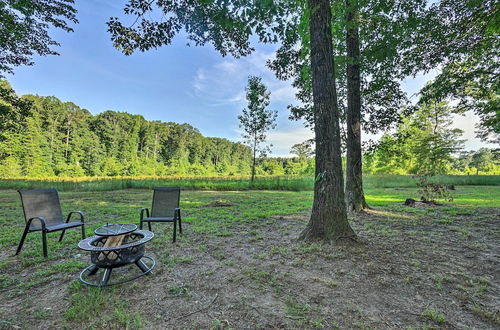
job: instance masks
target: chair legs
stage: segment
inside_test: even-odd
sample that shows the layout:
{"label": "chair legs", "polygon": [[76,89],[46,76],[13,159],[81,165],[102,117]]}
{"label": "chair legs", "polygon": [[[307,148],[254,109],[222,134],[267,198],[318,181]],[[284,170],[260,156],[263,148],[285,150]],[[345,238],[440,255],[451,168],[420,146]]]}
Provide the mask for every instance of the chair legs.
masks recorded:
{"label": "chair legs", "polygon": [[[176,241],[177,227],[177,223],[178,221],[179,229],[179,233],[182,234],[182,228],[181,219],[179,218],[173,221],[173,240],[174,244]],[[146,221],[148,225],[149,231],[152,231],[152,226],[150,221]],[[143,221],[140,221],[139,228],[141,231],[143,228]]]}
{"label": "chair legs", "polygon": [[[43,254],[46,259],[48,257],[47,238],[47,232],[41,229],[42,239]],[[26,237],[29,232],[29,225],[27,225],[24,231],[17,249],[15,255],[19,254],[22,248],[25,241]],[[82,239],[85,239],[85,229],[83,224],[82,227],[81,231],[82,237]],[[66,230],[62,230],[62,232],[59,238],[59,242],[61,242],[64,236]]]}
{"label": "chair legs", "polygon": [[[85,239],[85,228],[83,224],[81,227],[82,240],[83,239]],[[61,242],[64,236],[66,230],[62,230],[62,232],[59,239],[59,242]]]}
{"label": "chair legs", "polygon": [[[149,231],[153,231],[152,230],[151,222],[147,221]],[[143,228],[143,222],[141,219],[139,229],[142,230]]]}
{"label": "chair legs", "polygon": [[42,230],[42,238],[43,250],[43,254],[46,259],[48,257],[47,246],[47,240],[46,233],[47,235],[46,231]]}
{"label": "chair legs", "polygon": [[26,226],[22,236],[21,240],[19,244],[16,252],[15,255],[18,255],[20,252],[24,243],[26,237],[29,230],[29,226]]}
{"label": "chair legs", "polygon": [[62,232],[59,239],[59,242],[61,242],[64,236],[65,232],[65,230],[62,230]]}
{"label": "chair legs", "polygon": [[173,243],[177,242],[176,241],[176,234],[177,230],[176,229],[177,222],[175,219],[173,222]]}

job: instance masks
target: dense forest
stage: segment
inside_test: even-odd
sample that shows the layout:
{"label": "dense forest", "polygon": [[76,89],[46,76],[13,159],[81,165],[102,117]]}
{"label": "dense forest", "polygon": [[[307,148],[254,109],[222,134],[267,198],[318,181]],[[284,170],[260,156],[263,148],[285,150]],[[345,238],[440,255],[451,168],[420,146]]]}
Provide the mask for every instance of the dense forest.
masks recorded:
{"label": "dense forest", "polygon": [[0,177],[89,176],[210,175],[249,175],[251,154],[249,147],[220,138],[205,137],[195,128],[187,124],[180,124],[171,122],[147,121],[142,116],[113,111],[106,111],[95,116],[71,102],[63,102],[55,97],[45,97],[30,95],[18,97],[7,81],[0,81]]}
{"label": "dense forest", "polygon": [[[71,102],[64,102],[53,96],[48,97],[32,95],[18,96],[7,81],[0,81],[0,177],[30,177],[131,176],[209,176],[250,175],[252,154],[250,147],[221,138],[205,137],[195,128],[190,125],[171,122],[148,121],[140,115],[134,115],[123,112],[108,111],[95,115]],[[451,111],[446,103],[424,106],[414,113],[403,118],[394,133],[386,133],[375,147],[364,150],[363,163],[366,174],[416,174],[420,173],[443,174],[499,174],[500,170],[498,151],[485,148],[467,152],[462,151],[461,130],[451,128]],[[291,152],[297,156],[290,158],[262,158],[257,161],[256,175],[314,175],[313,147],[310,140],[292,147]]]}

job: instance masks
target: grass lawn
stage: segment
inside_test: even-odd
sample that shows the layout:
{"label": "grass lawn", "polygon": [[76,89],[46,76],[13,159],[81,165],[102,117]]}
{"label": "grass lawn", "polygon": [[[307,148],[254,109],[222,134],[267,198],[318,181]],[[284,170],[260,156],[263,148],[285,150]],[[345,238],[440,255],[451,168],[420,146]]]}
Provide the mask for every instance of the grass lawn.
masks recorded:
{"label": "grass lawn", "polygon": [[[89,262],[88,253],[78,250],[79,230],[68,230],[62,243],[57,242],[58,233],[49,234],[49,259],[41,257],[41,239],[38,233],[29,234],[21,255],[13,256],[24,226],[19,197],[14,190],[0,190],[0,328],[235,328],[374,328],[378,329],[397,328],[451,329],[460,328],[497,329],[500,325],[500,285],[498,278],[500,247],[500,186],[459,186],[453,193],[454,202],[441,206],[411,208],[401,205],[406,198],[417,198],[414,188],[372,188],[367,190],[367,200],[373,209],[350,220],[359,237],[357,243],[304,244],[295,240],[307,223],[312,199],[311,191],[183,191],[181,198],[185,233],[174,245],[171,241],[171,224],[152,224],[156,236],[146,246],[146,254],[154,257],[159,264],[152,274],[124,285],[101,289],[88,287],[78,281],[78,274]],[[60,193],[63,212],[82,210],[87,216],[87,236],[97,227],[108,222],[138,223],[139,208],[151,206],[151,190],[128,189],[113,191]],[[233,204],[228,207],[202,207],[219,200]],[[122,272],[135,271],[127,266]]]}

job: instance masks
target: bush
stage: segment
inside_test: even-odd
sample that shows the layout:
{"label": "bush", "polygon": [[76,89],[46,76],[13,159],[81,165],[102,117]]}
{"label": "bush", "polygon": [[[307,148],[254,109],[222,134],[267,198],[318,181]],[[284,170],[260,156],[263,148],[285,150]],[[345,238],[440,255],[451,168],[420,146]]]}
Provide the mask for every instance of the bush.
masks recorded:
{"label": "bush", "polygon": [[429,182],[430,175],[425,174],[422,174],[413,176],[414,179],[416,179],[416,183],[419,188],[416,192],[421,195],[421,201],[425,203],[435,203],[441,200],[449,201],[449,202],[453,201],[453,198],[448,190],[442,184],[434,182]]}

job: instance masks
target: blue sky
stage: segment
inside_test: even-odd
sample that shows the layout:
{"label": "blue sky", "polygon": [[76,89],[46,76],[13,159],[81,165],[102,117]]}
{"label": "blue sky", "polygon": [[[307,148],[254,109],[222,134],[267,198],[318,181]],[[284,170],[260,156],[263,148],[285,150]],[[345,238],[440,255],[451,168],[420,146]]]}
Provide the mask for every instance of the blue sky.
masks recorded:
{"label": "blue sky", "polygon": [[[79,24],[74,26],[75,33],[68,33],[56,30],[50,34],[62,45],[57,50],[61,56],[35,57],[35,66],[15,68],[15,75],[6,76],[18,94],[54,95],[64,101],[71,101],[95,114],[108,110],[122,111],[142,115],[149,120],[171,121],[190,124],[199,129],[203,135],[222,137],[235,141],[241,140],[237,117],[246,104],[244,90],[249,75],[261,76],[271,92],[271,109],[279,111],[277,128],[268,134],[268,142],[273,144],[273,156],[287,156],[292,145],[312,137],[311,131],[303,127],[302,123],[289,121],[286,106],[294,102],[294,91],[290,83],[276,80],[273,74],[265,65],[266,60],[272,58],[276,46],[256,45],[256,52],[249,57],[238,59],[223,57],[210,46],[201,47],[187,46],[187,40],[181,36],[176,37],[172,45],[144,53],[136,53],[128,57],[113,48],[105,23],[111,15],[121,17],[124,0],[87,0],[76,2]],[[476,149],[485,145],[474,137],[474,124],[478,120],[471,114],[455,119],[456,126],[466,131],[466,149]],[[403,88],[412,95],[435,73],[405,81]]]}

